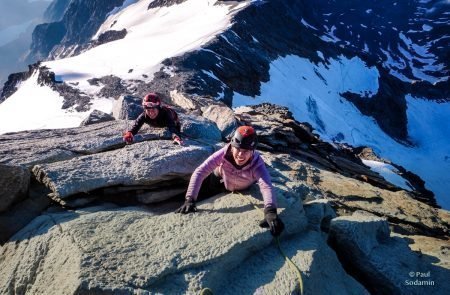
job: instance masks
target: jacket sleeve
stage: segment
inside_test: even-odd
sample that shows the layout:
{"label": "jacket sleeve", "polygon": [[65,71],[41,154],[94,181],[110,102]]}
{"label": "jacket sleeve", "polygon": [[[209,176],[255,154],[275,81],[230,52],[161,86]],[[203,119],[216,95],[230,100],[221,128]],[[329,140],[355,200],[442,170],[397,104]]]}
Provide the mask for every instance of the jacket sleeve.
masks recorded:
{"label": "jacket sleeve", "polygon": [[176,135],[177,136],[181,138],[181,135],[178,128],[177,127],[176,121],[175,119],[170,111],[167,111],[167,126],[171,134],[172,139],[174,139]]}
{"label": "jacket sleeve", "polygon": [[200,166],[196,168],[191,177],[186,195],[186,198],[191,198],[192,200],[196,200],[202,183],[207,176],[213,172],[215,168],[219,166],[222,162],[226,149],[226,147],[216,152],[206,159]]}
{"label": "jacket sleeve", "polygon": [[255,174],[264,202],[264,208],[272,207],[273,208],[277,208],[277,203],[274,189],[272,184],[270,175],[265,165],[264,161],[260,158],[261,163],[262,164],[258,165],[256,172],[255,170]]}
{"label": "jacket sleeve", "polygon": [[138,116],[138,117],[135,121],[130,131],[134,136],[137,133],[144,123],[145,121],[145,112]]}

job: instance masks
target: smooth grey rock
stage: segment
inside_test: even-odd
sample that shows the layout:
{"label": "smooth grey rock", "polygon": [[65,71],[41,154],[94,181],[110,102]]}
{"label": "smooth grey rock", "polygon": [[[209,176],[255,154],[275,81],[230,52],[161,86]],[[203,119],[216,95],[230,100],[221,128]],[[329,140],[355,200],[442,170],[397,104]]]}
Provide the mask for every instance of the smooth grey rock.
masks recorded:
{"label": "smooth grey rock", "polygon": [[30,173],[28,169],[17,166],[9,166],[0,164],[0,212],[4,211],[12,204],[26,197],[30,181]]}
{"label": "smooth grey rock", "polygon": [[[303,283],[303,294],[368,294],[364,287],[344,271],[336,255],[319,233],[312,231],[307,231],[288,239],[280,238],[280,245],[281,249],[301,271],[301,279]],[[223,273],[221,278],[210,279],[208,283],[213,292],[219,291],[219,294],[300,294],[297,274],[285,261],[275,241],[268,248],[255,253],[230,272]]]}
{"label": "smooth grey rock", "polygon": [[196,106],[194,102],[181,93],[180,93],[176,90],[171,90],[170,93],[171,102],[175,105],[176,105],[186,110],[192,110],[196,109]]}
{"label": "smooth grey rock", "polygon": [[109,114],[103,112],[98,110],[94,110],[89,114],[87,118],[84,119],[80,124],[80,126],[85,126],[102,122],[106,122],[115,120],[115,118]]}
{"label": "smooth grey rock", "polygon": [[201,117],[189,117],[183,114],[179,114],[180,119],[181,123],[181,132],[190,137],[197,139],[209,141],[221,141],[222,137],[220,131],[215,123],[211,121]]}
{"label": "smooth grey rock", "polygon": [[200,145],[196,141],[187,140],[185,145],[181,147],[174,144],[170,141],[156,140],[127,145],[121,149],[102,153],[78,157],[70,160],[34,166],[32,171],[38,180],[46,185],[52,191],[54,200],[64,199],[79,193],[86,193],[99,188],[122,185],[126,186],[133,185],[154,185],[168,180],[186,177],[211,154],[214,152],[214,146]]}
{"label": "smooth grey rock", "polygon": [[141,104],[142,98],[137,97],[129,95],[125,95],[114,101],[112,113],[113,113],[113,117],[119,120],[135,120],[143,110]]}
{"label": "smooth grey rock", "polygon": [[204,117],[216,123],[217,126],[221,132],[223,138],[226,138],[231,135],[233,131],[237,128],[237,120],[235,119],[233,111],[229,107],[225,105],[210,105],[202,108],[203,116]]}
{"label": "smooth grey rock", "polygon": [[[238,267],[248,258],[259,252],[273,251],[272,237],[268,231],[257,226],[263,214],[236,194],[227,194],[199,202],[199,213],[184,215],[165,213],[133,207],[119,209],[95,208],[62,213],[47,213],[37,218],[25,228],[12,237],[10,241],[1,248],[2,256],[0,263],[0,293],[60,294],[62,289],[66,294],[85,293],[94,290],[99,293],[134,294],[140,292],[161,292],[168,294],[164,288],[169,281],[175,293],[197,293],[211,282],[219,283],[216,279]],[[289,203],[280,200],[280,215],[286,225],[286,229],[281,237],[284,241],[302,231],[307,227],[306,217],[298,213],[301,202]],[[279,268],[289,268],[281,258],[272,262],[274,276]],[[282,285],[279,289],[283,294],[290,290],[290,286]],[[218,294],[229,286],[224,286],[223,290],[217,290]],[[262,202],[257,201],[259,208]],[[251,276],[248,282],[253,282]]]}
{"label": "smooth grey rock", "polygon": [[355,212],[352,216],[338,217],[332,220],[329,235],[329,242],[334,248],[339,256],[348,266],[364,283],[371,293],[386,294],[442,294],[443,290],[450,290],[450,270],[434,265],[435,259],[410,251],[407,239],[390,236],[388,223],[385,219]]}
{"label": "smooth grey rock", "polygon": [[[97,153],[125,146],[122,136],[126,128],[126,121],[118,120],[117,121],[105,122],[82,127],[64,129],[42,130],[25,131],[4,135],[0,135],[0,163],[14,166],[21,165],[28,167],[41,163],[47,163],[61,161],[80,156]],[[134,140],[139,141],[155,139],[170,139],[170,134],[166,128],[150,128],[145,124]]]}
{"label": "smooth grey rock", "polygon": [[325,199],[319,199],[317,200],[309,201],[304,204],[305,213],[308,219],[309,224],[311,229],[318,231],[323,230],[327,232],[328,231],[331,219],[335,218],[337,213],[333,210],[329,201]]}
{"label": "smooth grey rock", "polygon": [[[97,153],[120,148],[126,145],[122,138],[125,131],[130,129],[133,123],[133,120],[116,120],[75,128],[44,130],[25,131],[4,135],[0,135],[0,164],[4,164],[14,166],[22,165],[30,168],[36,164],[62,161],[85,155]],[[183,115],[182,120],[183,125],[182,130],[186,136],[194,138],[200,137],[209,141],[220,141],[220,132],[215,124],[199,116]],[[135,137],[135,142],[139,142],[158,139],[171,139],[170,133],[167,128],[156,128],[144,124],[140,131]]]}

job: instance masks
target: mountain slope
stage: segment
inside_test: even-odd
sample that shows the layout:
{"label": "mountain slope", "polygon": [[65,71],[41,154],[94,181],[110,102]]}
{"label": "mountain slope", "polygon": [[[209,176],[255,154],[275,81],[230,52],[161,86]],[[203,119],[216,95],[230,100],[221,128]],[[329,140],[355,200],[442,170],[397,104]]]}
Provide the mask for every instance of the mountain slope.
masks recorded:
{"label": "mountain slope", "polygon": [[[112,12],[94,36],[93,41],[112,29],[116,31],[126,30],[126,35],[121,39],[97,46],[72,57],[43,63],[55,74],[56,80],[80,92],[82,97],[90,97],[93,103],[100,100],[116,98],[125,94],[140,95],[150,90],[159,92],[168,100],[173,89],[193,97],[211,97],[222,100],[231,106],[267,102],[278,103],[289,107],[297,120],[309,122],[322,137],[330,141],[373,147],[379,156],[395,162],[422,177],[444,207],[449,208],[447,193],[450,181],[446,172],[450,167],[448,150],[449,126],[448,50],[447,38],[440,34],[448,25],[447,3],[438,1],[410,1],[389,5],[398,6],[383,14],[380,8],[387,3],[349,5],[335,1],[313,4],[307,1],[151,1],[130,1]],[[72,116],[77,109],[85,111],[90,108],[86,99],[54,92],[54,102],[64,95],[62,113]],[[24,94],[20,88],[8,99],[13,101]],[[46,126],[31,123],[23,125],[24,130]],[[8,126],[2,132],[18,130],[14,125],[1,125]],[[67,51],[73,47],[60,44],[61,51]],[[0,115],[10,111],[2,103]],[[109,77],[98,83],[93,80]],[[107,88],[115,91],[102,91]]]}

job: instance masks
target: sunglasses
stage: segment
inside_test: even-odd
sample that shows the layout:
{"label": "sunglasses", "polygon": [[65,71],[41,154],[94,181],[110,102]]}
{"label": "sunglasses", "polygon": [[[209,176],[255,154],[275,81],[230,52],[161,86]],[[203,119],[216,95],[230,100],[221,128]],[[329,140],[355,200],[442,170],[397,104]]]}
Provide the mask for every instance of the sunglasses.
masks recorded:
{"label": "sunglasses", "polygon": [[145,102],[141,105],[143,105],[144,109],[154,109],[159,108],[159,103],[147,102]]}

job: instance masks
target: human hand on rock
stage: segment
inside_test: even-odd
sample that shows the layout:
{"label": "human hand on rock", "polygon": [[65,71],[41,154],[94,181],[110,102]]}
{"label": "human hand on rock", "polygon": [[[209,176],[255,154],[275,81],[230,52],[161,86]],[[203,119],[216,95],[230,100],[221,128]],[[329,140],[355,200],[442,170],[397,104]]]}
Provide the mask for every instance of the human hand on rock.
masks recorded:
{"label": "human hand on rock", "polygon": [[175,213],[187,214],[190,213],[196,212],[198,211],[195,204],[195,201],[190,198],[187,198],[182,206],[175,211]]}
{"label": "human hand on rock", "polygon": [[272,235],[276,237],[279,236],[284,229],[284,224],[281,220],[277,215],[276,208],[269,207],[264,209],[265,218],[264,220],[260,222],[259,226],[265,228],[269,228]]}

